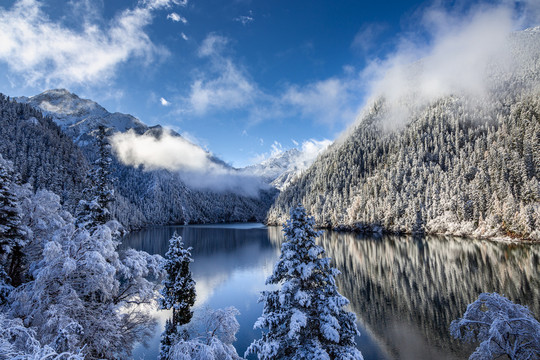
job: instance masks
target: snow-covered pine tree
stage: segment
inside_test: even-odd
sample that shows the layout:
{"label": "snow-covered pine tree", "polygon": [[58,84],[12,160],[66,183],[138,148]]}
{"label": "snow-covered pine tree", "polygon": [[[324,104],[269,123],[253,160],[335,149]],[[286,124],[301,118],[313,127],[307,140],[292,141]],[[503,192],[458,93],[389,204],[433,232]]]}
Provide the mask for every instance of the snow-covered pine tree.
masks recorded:
{"label": "snow-covered pine tree", "polygon": [[98,158],[94,163],[94,167],[88,177],[89,187],[83,191],[84,198],[79,203],[77,213],[77,225],[82,228],[89,229],[98,225],[103,225],[112,218],[109,207],[110,203],[114,200],[114,192],[111,185],[111,177],[110,168],[112,160],[111,155],[110,145],[107,139],[107,129],[103,126],[99,126],[96,135],[96,141],[98,149]]}
{"label": "snow-covered pine tree", "polygon": [[4,294],[8,284],[18,285],[20,281],[18,274],[23,255],[22,250],[24,243],[24,233],[21,226],[21,219],[20,206],[13,187],[16,176],[11,162],[6,160],[0,155],[0,287],[5,290],[0,290],[0,303],[3,292]]}
{"label": "snow-covered pine tree", "polygon": [[161,309],[172,309],[173,313],[172,318],[167,321],[164,333],[162,334],[160,354],[160,359],[167,359],[170,347],[174,344],[176,338],[180,335],[178,332],[178,327],[189,323],[193,315],[191,308],[194,304],[196,296],[195,289],[195,282],[192,278],[191,272],[189,266],[193,260],[191,257],[191,247],[184,248],[182,238],[175,232],[169,242],[169,248],[165,256],[166,259],[163,265],[163,270],[167,273],[167,277],[163,282],[164,287],[161,291],[162,296],[159,301],[159,305]]}
{"label": "snow-covered pine tree", "polygon": [[355,336],[359,334],[356,325],[356,315],[342,308],[350,302],[338,292],[334,277],[339,274],[338,270],[330,266],[330,258],[324,257],[325,251],[321,246],[316,245],[315,239],[321,234],[313,229],[314,219],[306,215],[305,209],[300,205],[290,211],[291,217],[284,226],[285,241],[281,248],[281,255],[274,268],[273,274],[267,279],[266,284],[281,285],[280,290],[264,291],[261,296],[264,306],[263,314],[256,322],[254,328],[268,329],[262,333],[262,338],[254,341],[247,350],[245,354],[254,353],[261,359],[363,359],[360,351],[356,348]]}

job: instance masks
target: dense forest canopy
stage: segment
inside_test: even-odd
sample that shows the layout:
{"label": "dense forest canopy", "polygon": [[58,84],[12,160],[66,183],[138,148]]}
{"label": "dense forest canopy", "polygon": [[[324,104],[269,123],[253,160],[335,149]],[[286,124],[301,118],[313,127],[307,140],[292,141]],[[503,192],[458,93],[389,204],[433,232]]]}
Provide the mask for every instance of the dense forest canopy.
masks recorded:
{"label": "dense forest canopy", "polygon": [[[494,66],[489,71],[487,92],[475,95],[459,93],[436,97],[425,102],[414,101],[414,89],[397,100],[381,96],[363,113],[358,122],[343,139],[339,140],[324,154],[291,186],[282,192],[269,212],[269,224],[281,223],[292,205],[303,203],[314,216],[318,225],[324,227],[343,227],[364,231],[384,231],[400,233],[422,232],[480,236],[506,235],[525,238],[540,239],[538,228],[540,221],[540,185],[538,180],[540,168],[540,72],[539,31],[535,30],[514,34],[511,38],[512,54],[520,59],[519,66],[509,73]],[[407,119],[401,126],[388,126],[397,119],[396,110]],[[423,66],[421,62],[410,67],[416,71]]]}

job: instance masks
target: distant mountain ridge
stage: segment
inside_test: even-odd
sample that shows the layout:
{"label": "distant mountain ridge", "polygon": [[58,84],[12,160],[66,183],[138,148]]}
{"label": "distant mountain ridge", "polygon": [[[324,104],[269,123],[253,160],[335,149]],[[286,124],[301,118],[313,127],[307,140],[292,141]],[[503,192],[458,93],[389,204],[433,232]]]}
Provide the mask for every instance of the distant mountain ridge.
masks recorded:
{"label": "distant mountain ridge", "polygon": [[[261,177],[267,183],[281,191],[285,189],[305,171],[310,167],[319,155],[325,151],[331,142],[327,140],[318,142],[311,140],[304,143],[301,149],[293,148],[285,151],[281,151],[271,156],[267,159],[259,163],[240,169],[243,173]],[[312,146],[305,146],[306,143]]]}

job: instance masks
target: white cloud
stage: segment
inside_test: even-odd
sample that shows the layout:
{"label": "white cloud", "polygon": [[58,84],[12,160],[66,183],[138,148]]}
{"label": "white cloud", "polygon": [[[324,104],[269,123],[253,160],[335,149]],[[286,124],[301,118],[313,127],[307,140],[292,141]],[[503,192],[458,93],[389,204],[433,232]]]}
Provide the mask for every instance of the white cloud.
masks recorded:
{"label": "white cloud", "polygon": [[209,144],[207,140],[196,136],[196,135],[186,131],[181,131],[181,136],[191,143],[196,145],[204,149],[206,150],[204,151],[209,151]]}
{"label": "white cloud", "polygon": [[184,7],[188,4],[188,0],[142,0],[141,3],[146,7],[152,9],[170,8],[171,6],[176,5],[182,6]]}
{"label": "white cloud", "polygon": [[111,138],[112,147],[117,156],[124,164],[134,166],[144,166],[146,170],[164,169],[175,171],[179,170],[196,171],[203,171],[214,170],[216,166],[209,158],[209,154],[201,148],[180,137],[171,135],[169,132],[165,131],[159,139],[151,135],[138,135],[133,130],[123,133],[116,133]]}
{"label": "white cloud", "polygon": [[229,41],[227,38],[210,33],[199,48],[199,57],[210,59],[210,66],[206,73],[202,73],[196,78],[192,84],[188,102],[192,110],[201,115],[212,109],[226,110],[237,109],[253,102],[258,91],[256,85],[250,80],[245,72],[235,64],[231,58],[223,55],[222,53]]}
{"label": "white cloud", "polygon": [[270,157],[273,157],[278,155],[284,152],[284,150],[282,144],[277,141],[273,141],[275,142],[271,145]]}
{"label": "white cloud", "polygon": [[282,106],[287,106],[291,107],[290,111],[299,113],[304,117],[309,118],[322,123],[331,124],[340,123],[345,124],[349,123],[353,120],[359,109],[360,105],[361,81],[354,77],[335,77],[311,83],[303,87],[291,86],[285,91],[280,100]]}
{"label": "white cloud", "polygon": [[70,28],[49,18],[37,0],[19,0],[9,9],[0,8],[0,61],[7,63],[10,72],[22,77],[27,85],[66,86],[77,84],[97,83],[112,78],[118,65],[134,57],[150,62],[156,54],[163,55],[167,52],[153,43],[144,29],[152,22],[152,11],[176,3],[172,0],[150,1],[132,9],[127,9],[121,12],[104,26],[98,21],[93,22],[88,20],[98,15],[89,16],[82,24],[80,30]]}
{"label": "white cloud", "polygon": [[[415,30],[396,35],[397,46],[395,52],[373,60],[360,71],[349,65],[343,66],[341,74],[303,84],[292,84],[285,86],[281,92],[271,93],[258,85],[230,53],[231,39],[212,33],[205,38],[198,51],[199,57],[208,59],[207,64],[201,67],[192,82],[189,95],[185,98],[184,111],[191,111],[200,117],[211,111],[243,110],[252,123],[270,119],[292,119],[300,117],[331,126],[352,124],[366,104],[381,95],[397,104],[403,96],[409,96],[415,104],[456,92],[478,95],[484,93],[486,88],[486,66],[495,61],[497,66],[512,68],[512,59],[508,59],[507,36],[535,14],[540,14],[540,5],[532,0],[518,1],[523,8],[518,14],[510,0],[502,0],[498,5],[483,4],[469,7],[468,13],[463,14],[463,8],[452,13],[437,7],[431,7],[415,13]],[[371,24],[361,28],[351,46],[369,53],[376,38],[387,29],[383,24]],[[392,111],[394,120],[398,123],[407,116],[406,109],[397,106]]]}
{"label": "white cloud", "polygon": [[187,22],[188,22],[186,18],[174,12],[167,15],[167,19],[170,19],[175,22],[182,22],[183,24],[187,24]]}
{"label": "white cloud", "polygon": [[199,115],[203,115],[212,110],[226,111],[228,110],[243,109],[247,111],[251,120],[255,122],[271,118],[300,115],[327,124],[351,122],[357,112],[359,103],[355,97],[357,88],[361,85],[359,79],[339,78],[332,78],[320,81],[300,87],[292,85],[286,88],[282,94],[275,96],[261,90],[244,69],[236,63],[232,57],[224,54],[230,44],[230,40],[223,36],[211,33],[205,39],[199,48],[198,53],[200,57],[209,59],[209,65],[204,72],[200,72],[191,85],[190,95],[186,101],[190,109]]}
{"label": "white cloud", "polygon": [[183,32],[182,31],[181,36],[185,41],[188,41],[189,39],[187,35]]}
{"label": "white cloud", "polygon": [[320,140],[311,139],[303,141],[301,148],[301,156],[297,160],[296,165],[298,169],[306,169],[316,160],[317,156],[327,149],[333,142],[327,139]]}
{"label": "white cloud", "polygon": [[355,36],[351,45],[352,48],[359,50],[363,52],[367,52],[373,49],[379,36],[387,29],[387,25],[383,23],[364,23],[358,32]]}
{"label": "white cloud", "polygon": [[198,146],[181,137],[174,136],[167,130],[158,138],[149,134],[138,135],[132,129],[124,133],[117,133],[110,137],[113,150],[121,162],[130,166],[143,166],[145,170],[153,170],[164,169],[178,173],[187,185],[195,188],[210,189],[214,191],[227,191],[249,196],[258,196],[259,189],[267,187],[259,179],[241,174],[232,169],[212,160],[210,154]]}
{"label": "white cloud", "polygon": [[226,46],[229,42],[229,39],[223,36],[211,33],[203,40],[203,42],[199,48],[198,53],[200,57],[214,57],[218,56],[221,57],[222,53]]}
{"label": "white cloud", "polygon": [[239,16],[233,19],[234,21],[239,22],[244,26],[245,26],[248,24],[254,22],[253,11],[250,10],[248,15],[245,15]]}
{"label": "white cloud", "polygon": [[[429,42],[423,37],[417,39],[413,36],[402,37],[396,51],[384,59],[376,59],[364,69],[361,75],[362,81],[369,86],[370,102],[383,95],[390,106],[386,122],[390,127],[401,126],[407,118],[411,108],[424,105],[440,97],[455,94],[463,94],[469,96],[486,96],[494,80],[489,72],[494,69],[512,71],[519,69],[518,60],[510,57],[511,51],[510,34],[523,26],[525,20],[513,7],[515,3],[505,1],[495,5],[482,4],[474,6],[466,13],[460,12],[449,12],[438,7],[432,7],[425,10],[419,23],[421,30],[428,34]],[[523,11],[530,18],[531,12]]]}
{"label": "white cloud", "polygon": [[169,106],[170,104],[171,103],[164,98],[162,97],[161,96],[160,101],[161,105],[164,106]]}

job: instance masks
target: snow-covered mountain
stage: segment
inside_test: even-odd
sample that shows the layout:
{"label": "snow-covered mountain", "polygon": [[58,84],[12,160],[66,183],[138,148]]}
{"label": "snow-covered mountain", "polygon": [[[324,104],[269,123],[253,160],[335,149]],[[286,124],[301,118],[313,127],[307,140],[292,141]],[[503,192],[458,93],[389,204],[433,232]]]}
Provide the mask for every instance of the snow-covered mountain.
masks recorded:
{"label": "snow-covered mountain", "polygon": [[[156,139],[150,143],[173,139],[183,144],[186,151],[196,152],[206,168],[219,169],[218,173],[228,179],[217,177],[214,182],[208,174],[197,176],[203,177],[206,182],[193,180],[194,173],[188,175],[170,168],[155,166],[148,166],[144,161],[128,163],[123,162],[119,152],[113,151],[112,175],[115,180],[114,186],[116,198],[111,209],[115,217],[127,227],[132,228],[156,224],[198,223],[264,220],[266,212],[273,200],[275,191],[260,186],[259,181],[243,174],[199,146],[190,142],[174,131],[166,130],[159,125],[150,127],[131,115],[119,113],[111,113],[94,101],[82,98],[64,89],[47,90],[36,96],[14,98],[19,103],[24,103],[50,117],[82,150],[89,164],[93,163],[97,155],[96,138],[98,127],[103,126],[109,129],[110,134],[126,134],[130,137],[139,137],[144,140],[150,137]],[[145,146],[137,143],[133,149],[138,149]],[[185,158],[187,154],[180,153],[175,155]],[[214,186],[220,180],[221,186]],[[151,149],[143,149],[148,153]],[[60,168],[65,165],[57,164]]]}
{"label": "snow-covered mountain", "polygon": [[[323,154],[290,186],[281,192],[268,214],[268,223],[279,224],[286,220],[290,208],[299,203],[303,204],[319,226],[367,231],[419,234],[423,232],[471,236],[507,236],[540,239],[540,91],[540,27],[510,34],[504,48],[507,52],[502,59],[487,57],[480,75],[466,71],[466,75],[478,76],[479,83],[465,79],[463,83],[452,83],[452,77],[433,70],[432,59],[426,58],[403,70],[405,78],[409,87],[394,89],[395,93],[377,96],[344,137]],[[433,79],[441,80],[439,92],[428,92]]]}
{"label": "snow-covered mountain", "polygon": [[[149,126],[130,114],[125,114],[117,112],[111,113],[93,100],[81,98],[65,89],[52,89],[31,97],[18,97],[14,99],[20,103],[25,103],[39,110],[45,115],[51,117],[54,122],[81,147],[84,148],[91,144],[98,127],[103,126],[114,133],[118,132],[122,133],[131,130],[140,135],[148,135],[159,139],[166,130],[168,134],[190,142],[171,129],[165,130],[161,125]],[[208,158],[218,166],[229,167],[224,161],[208,153]],[[202,151],[207,152],[195,144],[191,143]]]}
{"label": "snow-covered mountain", "polygon": [[281,152],[257,164],[248,166],[242,169],[243,171],[264,178],[269,184],[283,173],[295,165],[297,159],[301,154],[299,150],[294,148],[287,151]]}
{"label": "snow-covered mountain", "polygon": [[[14,99],[18,102],[28,104],[38,109],[45,115],[50,116],[57,125],[68,135],[73,139],[75,143],[84,149],[92,144],[94,132],[99,126],[103,126],[115,132],[124,132],[131,130],[140,135],[144,134],[160,138],[165,130],[159,125],[150,127],[132,115],[115,112],[111,113],[94,101],[81,98],[65,89],[52,89],[31,97],[19,97]],[[315,149],[311,148],[292,149],[278,153],[258,164],[252,165],[238,170],[239,174],[261,178],[263,182],[279,190],[284,189],[314,162],[320,151],[326,148],[326,144]],[[231,172],[236,171],[224,161],[208,153],[208,159],[217,166],[228,168]],[[181,137],[177,132],[167,130],[172,136]]]}
{"label": "snow-covered mountain", "polygon": [[257,164],[246,167],[240,170],[246,174],[261,177],[267,183],[281,191],[285,189],[306,170],[311,166],[316,159],[318,155],[325,151],[331,142],[327,140],[319,141],[310,140],[304,143],[300,149],[295,148],[280,152]]}
{"label": "snow-covered mountain", "polygon": [[123,132],[132,129],[140,134],[145,132],[150,128],[132,115],[115,112],[111,113],[94,101],[87,99],[83,99],[65,89],[52,89],[31,97],[21,97],[14,99],[19,102],[26,103],[39,109],[46,115],[50,116],[61,129],[67,134],[72,137],[77,144],[84,145],[89,140],[88,135],[100,126],[113,129],[115,131]]}

